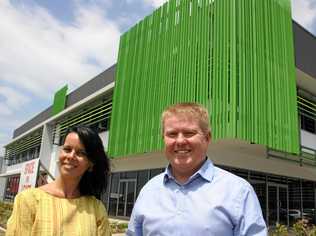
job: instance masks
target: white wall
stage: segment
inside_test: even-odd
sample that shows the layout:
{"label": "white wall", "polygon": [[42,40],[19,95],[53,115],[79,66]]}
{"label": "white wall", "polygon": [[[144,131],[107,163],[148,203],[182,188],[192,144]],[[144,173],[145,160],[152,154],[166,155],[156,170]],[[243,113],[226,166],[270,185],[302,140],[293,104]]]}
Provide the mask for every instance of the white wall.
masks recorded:
{"label": "white wall", "polygon": [[314,134],[304,130],[301,130],[301,144],[302,146],[310,148],[315,150],[316,152],[316,134]]}
{"label": "white wall", "polygon": [[103,131],[105,132],[100,132],[99,135],[102,141],[103,145],[105,149],[106,152],[108,149],[109,133],[109,131]]}
{"label": "white wall", "polygon": [[[266,148],[264,146],[255,144],[249,144],[245,142],[236,140],[223,140],[210,145],[208,151],[207,155],[215,164],[261,172],[284,176],[299,178],[316,181],[316,171],[314,166],[304,164],[300,167],[300,163],[273,157],[268,157]],[[111,162],[113,172],[127,171],[148,169],[155,168],[163,168],[168,164],[162,152],[156,152],[154,153],[149,153],[137,155],[133,155],[128,157],[115,158]]]}
{"label": "white wall", "polygon": [[[5,191],[6,183],[6,178],[0,177],[0,200],[3,200]],[[0,174],[5,172],[5,164],[4,157],[0,157]]]}

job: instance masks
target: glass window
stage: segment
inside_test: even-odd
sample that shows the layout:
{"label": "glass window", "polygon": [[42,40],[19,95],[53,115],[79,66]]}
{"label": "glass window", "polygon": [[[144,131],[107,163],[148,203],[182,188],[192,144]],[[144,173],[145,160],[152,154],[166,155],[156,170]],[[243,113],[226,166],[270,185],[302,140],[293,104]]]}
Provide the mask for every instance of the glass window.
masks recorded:
{"label": "glass window", "polygon": [[150,179],[159,174],[163,172],[165,170],[162,168],[158,168],[160,169],[151,169],[150,172]]}
{"label": "glass window", "polygon": [[314,119],[312,117],[308,117],[302,114],[301,115],[301,129],[305,130],[312,133],[316,133],[316,129],[315,120],[316,116]]}
{"label": "glass window", "polygon": [[4,199],[7,200],[14,200],[14,198],[18,192],[20,176],[11,176],[13,177],[8,177],[7,182],[5,194]]}
{"label": "glass window", "polygon": [[246,180],[248,180],[248,170],[245,170],[234,168],[222,166],[220,166],[220,168],[224,169],[242,178]]}
{"label": "glass window", "polygon": [[267,197],[266,190],[266,175],[264,174],[257,173],[251,172],[250,175],[250,182],[252,185],[256,193],[261,206],[262,211],[264,219],[266,219],[266,208],[267,206],[266,201]]}
{"label": "glass window", "polygon": [[147,183],[149,175],[149,171],[147,170],[141,170],[143,171],[138,171],[137,174],[137,195],[136,195],[137,197],[142,187]]}
{"label": "glass window", "polygon": [[303,208],[303,213],[302,217],[307,219],[309,222],[314,224],[316,223],[315,206],[315,190],[314,183],[310,181],[304,181],[303,179],[302,184],[302,190]]}
{"label": "glass window", "polygon": [[119,173],[114,173],[112,174],[111,175],[111,183],[110,187],[111,191],[109,198],[109,205],[108,207],[109,215],[116,216],[116,210],[118,198],[118,191],[119,177]]}
{"label": "glass window", "polygon": [[291,225],[301,218],[301,189],[300,180],[290,179],[289,180],[289,185],[288,183],[289,191],[289,221],[290,225]]}
{"label": "glass window", "polygon": [[136,179],[137,177],[137,172],[135,171],[130,171],[126,172],[121,172],[120,175],[120,179]]}

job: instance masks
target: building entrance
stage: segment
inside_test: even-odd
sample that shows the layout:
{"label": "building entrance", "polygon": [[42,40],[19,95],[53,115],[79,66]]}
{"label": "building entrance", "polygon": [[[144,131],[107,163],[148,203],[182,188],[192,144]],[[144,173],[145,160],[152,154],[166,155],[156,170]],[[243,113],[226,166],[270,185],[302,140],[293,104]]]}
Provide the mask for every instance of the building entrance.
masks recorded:
{"label": "building entrance", "polygon": [[119,182],[118,191],[118,196],[117,207],[116,211],[117,213],[116,215],[120,217],[129,217],[131,214],[134,204],[136,197],[136,179],[121,179]]}
{"label": "building entrance", "polygon": [[268,210],[267,208],[268,213],[267,222],[268,220],[268,225],[275,225],[277,222],[281,224],[287,225],[289,224],[288,211],[289,200],[288,193],[288,186],[282,184],[268,183]]}

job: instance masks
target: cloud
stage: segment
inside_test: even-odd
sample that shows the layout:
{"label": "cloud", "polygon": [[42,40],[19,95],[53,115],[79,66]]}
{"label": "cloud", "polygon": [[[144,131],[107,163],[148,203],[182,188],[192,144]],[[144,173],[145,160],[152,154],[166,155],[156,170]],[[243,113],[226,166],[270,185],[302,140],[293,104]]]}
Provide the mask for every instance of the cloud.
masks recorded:
{"label": "cloud", "polygon": [[[52,103],[52,98],[55,91],[67,83],[72,90],[97,75],[116,62],[120,33],[117,23],[109,18],[105,7],[100,8],[95,5],[102,0],[91,0],[90,4],[74,0],[73,14],[74,18],[70,24],[61,21],[51,14],[47,9],[35,4],[28,5],[22,1],[0,0],[0,7],[0,73],[0,147],[8,143],[12,136],[13,130],[15,129]],[[109,1],[103,0],[104,7]],[[0,156],[5,151],[0,148]]]}
{"label": "cloud", "polygon": [[146,4],[148,4],[155,8],[159,7],[165,3],[166,2],[168,1],[166,0],[144,0]]}
{"label": "cloud", "polygon": [[73,88],[88,80],[108,67],[115,63],[120,33],[118,28],[115,23],[105,17],[104,12],[96,7],[88,7],[80,5],[76,5],[75,14],[75,18],[72,25],[66,25],[59,21],[48,13],[45,9],[38,6],[13,6],[8,0],[3,0],[0,4],[0,14],[3,18],[0,22],[0,43],[1,47],[0,62],[1,80],[8,81],[15,86],[21,88],[25,89],[38,96],[48,99],[54,91],[68,82],[71,88]]}
{"label": "cloud", "polygon": [[[4,109],[8,109],[10,112],[10,114],[5,114],[1,113],[4,111],[3,108],[3,104],[0,104],[0,125],[1,123],[0,130],[0,156],[3,156],[5,151],[3,147],[4,145],[8,144],[10,140],[12,137],[12,131],[24,122],[25,122],[25,120],[18,117],[17,118],[15,114],[12,114],[13,111],[7,107],[4,108]],[[9,119],[7,115],[9,115],[10,118]]]}
{"label": "cloud", "polygon": [[301,25],[312,33],[316,35],[316,0],[292,0],[292,18]]}
{"label": "cloud", "polygon": [[30,100],[30,98],[20,93],[22,92],[17,91],[10,87],[4,86],[0,86],[0,96],[2,96],[4,98],[2,102],[0,102],[0,105],[3,105],[9,107],[7,108],[16,109],[14,110],[21,108],[24,104],[29,102]]}
{"label": "cloud", "polygon": [[2,103],[0,103],[0,114],[3,116],[8,116],[13,114],[13,111],[6,105]]}

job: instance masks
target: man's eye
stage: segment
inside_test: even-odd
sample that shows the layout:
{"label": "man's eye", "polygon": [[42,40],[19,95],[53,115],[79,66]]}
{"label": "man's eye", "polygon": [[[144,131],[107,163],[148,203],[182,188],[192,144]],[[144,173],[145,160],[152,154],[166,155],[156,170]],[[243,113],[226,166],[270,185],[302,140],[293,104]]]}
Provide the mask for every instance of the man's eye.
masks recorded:
{"label": "man's eye", "polygon": [[177,137],[177,133],[174,132],[170,132],[166,134],[166,136],[172,138]]}
{"label": "man's eye", "polygon": [[186,132],[185,133],[184,131],[183,136],[187,138],[192,137],[196,134],[196,132],[190,131]]}

